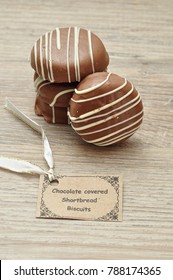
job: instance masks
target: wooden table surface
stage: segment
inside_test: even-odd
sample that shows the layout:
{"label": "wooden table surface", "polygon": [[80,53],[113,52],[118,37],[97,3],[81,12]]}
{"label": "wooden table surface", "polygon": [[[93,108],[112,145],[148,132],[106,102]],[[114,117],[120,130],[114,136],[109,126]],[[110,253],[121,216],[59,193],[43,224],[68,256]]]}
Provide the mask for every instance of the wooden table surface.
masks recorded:
{"label": "wooden table surface", "polygon": [[[115,223],[67,220],[36,219],[35,216],[39,177],[35,176],[18,174],[6,171],[0,169],[0,259],[173,259],[173,90],[173,0],[167,0],[125,0],[119,1],[101,0],[89,1],[53,0],[49,1],[35,0],[26,1],[16,0],[0,0],[0,114],[0,155],[27,160],[47,168],[43,158],[40,136],[18,120],[3,108],[4,100],[6,96],[24,112],[43,126],[50,141],[56,163],[56,174],[69,174],[73,173],[84,174],[122,174],[124,178],[123,201],[123,221]],[[31,47],[40,35],[57,27],[76,26],[87,28],[98,34],[103,41],[110,55],[110,63],[109,70],[127,78],[132,81],[140,92],[144,103],[145,115],[142,127],[133,137],[126,142],[118,146],[106,147],[96,147],[82,142],[69,126],[53,125],[46,124],[43,119],[35,116],[33,109],[35,94],[33,83],[33,72],[28,61]]]}

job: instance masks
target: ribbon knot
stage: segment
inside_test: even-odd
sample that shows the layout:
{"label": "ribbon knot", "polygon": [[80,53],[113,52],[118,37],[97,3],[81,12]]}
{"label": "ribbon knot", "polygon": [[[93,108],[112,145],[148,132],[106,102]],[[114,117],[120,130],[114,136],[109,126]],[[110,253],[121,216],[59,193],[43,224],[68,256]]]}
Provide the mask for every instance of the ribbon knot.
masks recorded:
{"label": "ribbon knot", "polygon": [[48,170],[48,175],[50,183],[51,182],[55,180],[55,177],[53,168],[51,168]]}

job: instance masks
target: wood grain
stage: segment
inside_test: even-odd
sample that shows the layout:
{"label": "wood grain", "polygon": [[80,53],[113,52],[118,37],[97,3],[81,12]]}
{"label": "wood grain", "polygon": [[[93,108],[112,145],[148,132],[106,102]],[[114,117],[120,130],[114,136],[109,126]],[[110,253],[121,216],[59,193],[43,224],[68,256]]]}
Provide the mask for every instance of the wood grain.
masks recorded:
{"label": "wood grain", "polygon": [[[56,162],[56,172],[62,174],[69,174],[73,173],[84,174],[94,173],[99,174],[123,174],[124,178],[123,209],[123,222],[117,223],[91,222],[64,220],[44,220],[35,218],[38,183],[38,176],[20,175],[0,170],[0,259],[173,259],[173,95],[172,91],[173,71],[173,4],[172,0],[161,1],[139,0],[106,1],[102,0],[89,1],[75,0],[53,1],[32,0],[28,1],[14,0],[0,0],[0,58],[1,62],[0,73],[0,155],[15,157],[28,160],[46,168],[42,155],[42,149],[39,135],[6,111],[3,106],[6,95],[24,112],[43,125],[51,144]],[[33,72],[29,64],[28,59],[31,48],[36,39],[42,34],[57,26],[79,26],[88,28],[100,36],[105,44],[110,55],[110,65],[109,70],[125,77],[132,81],[141,93],[144,103],[145,115],[142,127],[131,139],[121,145],[112,147],[97,147],[83,143],[70,127],[49,125],[40,118],[35,116],[33,109],[35,94],[33,84]]]}

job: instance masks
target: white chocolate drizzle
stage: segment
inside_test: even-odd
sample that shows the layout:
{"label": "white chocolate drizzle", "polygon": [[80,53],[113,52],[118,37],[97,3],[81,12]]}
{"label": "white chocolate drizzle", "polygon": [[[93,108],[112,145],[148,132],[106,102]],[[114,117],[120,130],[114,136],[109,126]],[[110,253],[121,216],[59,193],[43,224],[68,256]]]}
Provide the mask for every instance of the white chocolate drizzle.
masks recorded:
{"label": "white chocolate drizzle", "polygon": [[69,54],[70,42],[70,38],[71,26],[68,30],[67,41],[67,68],[68,82],[71,83],[70,69],[69,58]]}
{"label": "white chocolate drizzle", "polygon": [[43,81],[45,82],[41,84],[38,89],[39,90],[43,87],[48,85],[52,83],[51,82]]}
{"label": "white chocolate drizzle", "polygon": [[35,88],[38,89],[40,85],[40,84],[44,82],[43,78],[40,76],[39,76],[35,79],[34,84]]}
{"label": "white chocolate drizzle", "polygon": [[70,89],[64,90],[56,94],[53,100],[49,105],[51,108],[52,106],[52,123],[55,123],[56,122],[55,117],[55,106],[57,99],[61,96],[65,94],[67,94],[71,92],[74,92],[74,88],[72,88]]}
{"label": "white chocolate drizzle", "polygon": [[52,123],[55,123],[55,107],[53,105],[52,110]]}
{"label": "white chocolate drizzle", "polygon": [[[140,123],[138,126],[131,130],[122,134],[119,136],[117,136],[111,139],[104,142],[99,143],[95,143],[95,145],[100,146],[107,146],[115,143],[128,137],[129,137],[134,134],[135,131],[139,129],[140,125]],[[87,142],[86,139],[85,141]]]}
{"label": "white chocolate drizzle", "polygon": [[92,68],[92,72],[94,73],[95,72],[94,61],[93,54],[92,45],[91,32],[92,31],[88,30],[88,38],[89,50],[91,62]]}
{"label": "white chocolate drizzle", "polygon": [[[89,98],[87,98],[80,100],[76,100],[72,98],[71,100],[74,102],[79,103],[90,101],[104,97],[109,95],[113,93],[115,93],[122,89],[123,88],[127,85],[127,81],[126,78],[124,83],[125,84],[123,84],[117,88],[106,93],[99,95]],[[133,85],[132,87],[132,92],[133,90]],[[121,98],[124,99],[124,97]],[[130,91],[129,94],[131,93]]]}
{"label": "white chocolate drizzle", "polygon": [[37,91],[38,91],[43,87],[50,84],[52,83],[45,80],[42,80],[44,79],[40,76],[39,76],[35,79],[34,84]]}
{"label": "white chocolate drizzle", "polygon": [[[139,98],[134,104],[127,108],[121,111],[120,112],[110,116],[101,120],[91,123],[80,128],[77,128],[77,130],[82,130],[90,128],[106,122],[114,118],[116,118],[125,113],[129,110],[133,109],[135,107],[141,102],[141,98]],[[84,120],[87,121],[87,119]],[[117,109],[118,111],[118,108]],[[69,116],[70,118],[70,115]]]}
{"label": "white chocolate drizzle", "polygon": [[110,74],[109,72],[105,80],[98,84],[94,86],[83,90],[79,90],[75,89],[75,93],[79,94],[83,94],[88,93],[100,87],[106,83],[109,79],[110,75],[111,77],[111,72]]}
{"label": "white chocolate drizzle", "polygon": [[41,75],[43,78],[44,81],[45,79],[44,70],[43,63],[43,59],[42,46],[42,37],[40,37],[40,61],[41,71]]}
{"label": "white chocolate drizzle", "polygon": [[[102,117],[104,117],[113,113],[116,111],[117,111],[123,108],[128,106],[129,104],[133,103],[139,98],[140,98],[139,92],[137,92],[137,96],[133,99],[126,103],[125,103],[122,105],[118,107],[114,108],[114,109],[102,114],[98,114],[94,115],[91,117],[87,117],[87,121],[89,120],[96,119]],[[86,117],[85,119],[78,119],[76,118],[75,120],[75,117],[71,117],[73,121],[73,123],[79,123],[84,122],[86,121]],[[125,96],[124,94],[124,100],[128,95],[129,97],[129,91]],[[115,102],[117,103],[120,101],[118,100]],[[130,92],[132,93],[131,89]],[[122,102],[122,99],[121,100]]]}
{"label": "white chocolate drizzle", "polygon": [[[92,32],[89,30],[84,30],[77,27],[69,27],[66,33],[66,39],[60,35],[64,35],[62,29],[57,27],[55,30],[46,33],[40,38],[40,42],[38,41],[35,43],[34,48],[35,71],[45,79],[50,80],[48,81],[54,82],[56,77],[56,73],[54,71],[54,60],[57,54],[52,51],[56,49],[58,54],[63,55],[64,58],[66,56],[67,71],[68,81],[70,84],[72,79],[70,69],[70,50],[71,44],[74,44],[74,47],[72,46],[74,50],[73,59],[74,68],[75,76],[75,80],[79,82],[81,80],[80,63],[80,44],[82,44],[81,40],[85,40],[88,44],[88,47],[86,47],[87,57],[91,63],[91,67],[93,74],[95,71],[93,46]],[[39,58],[38,56],[38,52],[37,48],[40,49]]]}
{"label": "white chocolate drizzle", "polygon": [[115,105],[127,97],[132,93],[134,89],[133,84],[132,87],[130,91],[125,95],[114,101],[107,104],[103,106],[90,111],[86,113],[81,115],[77,118],[82,119],[83,119],[89,116],[99,113],[99,112],[109,108],[110,107],[114,106]]}
{"label": "white chocolate drizzle", "polygon": [[60,34],[60,29],[58,28],[56,28],[56,39],[57,49],[60,50],[61,48]]}
{"label": "white chocolate drizzle", "polygon": [[74,87],[73,89],[69,89],[59,92],[54,98],[50,105],[51,107],[55,105],[56,102],[59,97],[70,92],[73,92],[74,91]]}
{"label": "white chocolate drizzle", "polygon": [[48,42],[48,33],[46,33],[45,36],[45,57],[47,72],[48,80],[50,80],[51,79],[49,71],[49,63],[48,62],[49,58],[48,60],[49,55]]}
{"label": "white chocolate drizzle", "polygon": [[36,71],[38,74],[38,69],[37,56],[37,42],[35,42],[34,49],[34,53],[35,63]]}
{"label": "white chocolate drizzle", "polygon": [[[138,107],[141,102],[141,98],[138,92],[129,101],[121,103],[115,108],[114,106],[128,97],[134,92],[134,87],[131,83],[131,89],[126,93],[114,101],[99,107],[95,109],[85,113],[77,117],[71,116],[68,110],[68,115],[72,123],[71,124],[72,128],[82,137],[84,141],[100,146],[106,146],[120,141],[131,136],[140,126],[143,118],[143,108]],[[104,94],[100,95],[90,98],[82,99],[82,103],[94,100],[110,94],[114,94],[123,88],[127,85],[127,80],[125,79],[124,83],[119,87]],[[99,112],[110,108],[110,110],[105,113],[99,114]],[[71,99],[72,101],[77,103],[81,100],[77,100]],[[136,112],[135,114],[131,113],[133,108]],[[123,118],[123,114],[127,114],[125,119]],[[97,127],[102,124],[101,128]]]}
{"label": "white chocolate drizzle", "polygon": [[[120,133],[123,132],[123,131],[128,129],[132,127],[141,122],[142,118],[142,117],[138,119],[138,120],[131,124],[122,128],[123,129],[119,129],[119,130],[108,134],[99,138],[92,140],[89,141],[88,139],[87,142],[92,143],[99,142],[108,138],[110,138],[110,137]],[[108,129],[110,128],[109,126]],[[130,132],[129,130],[128,132]]]}
{"label": "white chocolate drizzle", "polygon": [[[89,132],[84,133],[80,133],[80,135],[89,135],[101,132],[109,129],[123,124],[135,118],[136,118],[142,114],[143,114],[143,110],[140,111],[140,112],[132,116],[131,117],[124,120],[120,122],[118,122],[112,125],[104,127],[104,128],[96,130]],[[74,128],[73,124],[72,126],[76,131],[78,131],[82,130],[87,129],[82,127],[78,128]],[[118,120],[117,116],[115,114],[112,119],[113,119],[113,118]],[[107,120],[104,122],[108,121],[110,120]],[[88,128],[90,128],[89,126]]]}
{"label": "white chocolate drizzle", "polygon": [[53,31],[50,32],[49,41],[49,60],[50,74],[50,81],[53,82],[54,82],[54,78],[52,64],[52,35]]}
{"label": "white chocolate drizzle", "polygon": [[76,27],[74,27],[74,59],[75,73],[76,81],[80,81],[80,69],[79,54],[79,40],[80,28]]}

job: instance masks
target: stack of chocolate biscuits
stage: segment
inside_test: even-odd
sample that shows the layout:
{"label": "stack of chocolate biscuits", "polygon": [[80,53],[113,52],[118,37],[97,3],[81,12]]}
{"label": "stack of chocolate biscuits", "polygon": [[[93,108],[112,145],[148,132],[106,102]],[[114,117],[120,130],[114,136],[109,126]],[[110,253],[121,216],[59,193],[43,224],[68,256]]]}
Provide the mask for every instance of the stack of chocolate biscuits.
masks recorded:
{"label": "stack of chocolate biscuits", "polygon": [[54,123],[64,124],[68,123],[67,112],[67,108],[69,105],[70,100],[78,83],[89,74],[97,72],[105,71],[109,62],[109,57],[101,40],[94,34],[91,31],[76,27],[70,27],[68,28],[57,28],[54,30],[45,34],[38,39],[32,49],[31,54],[31,67],[35,70],[34,79],[37,95],[35,105],[35,111],[37,115],[42,115],[47,122]]}
{"label": "stack of chocolate biscuits", "polygon": [[143,117],[143,107],[141,98],[138,92],[133,85],[128,80],[113,73],[108,73],[107,68],[109,61],[109,56],[101,40],[94,34],[91,31],[75,27],[58,28],[44,35],[37,40],[31,51],[31,67],[35,70],[34,79],[37,94],[35,105],[35,111],[37,115],[43,116],[46,121],[50,123],[65,124],[70,123],[75,132],[81,136],[84,141],[100,146],[106,146],[121,143],[133,135],[136,130],[140,127]]}

